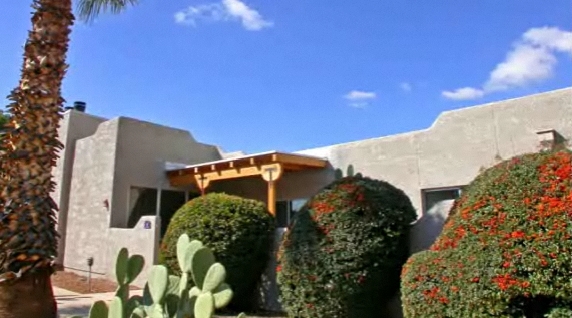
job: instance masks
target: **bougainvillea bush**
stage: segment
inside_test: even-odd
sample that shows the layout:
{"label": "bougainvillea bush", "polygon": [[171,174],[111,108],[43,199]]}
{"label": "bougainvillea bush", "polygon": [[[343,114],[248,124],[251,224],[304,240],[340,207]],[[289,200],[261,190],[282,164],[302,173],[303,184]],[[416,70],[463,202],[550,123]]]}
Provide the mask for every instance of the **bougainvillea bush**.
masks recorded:
{"label": "bougainvillea bush", "polygon": [[161,244],[160,256],[161,262],[167,266],[171,272],[177,274],[181,272],[178,266],[176,249],[178,238],[183,234],[203,242],[211,248],[217,260],[223,264],[228,272],[226,281],[232,288],[235,295],[229,307],[236,310],[250,310],[255,304],[256,296],[255,291],[262,274],[268,263],[274,238],[275,220],[262,202],[258,201],[220,193],[212,193],[191,200],[175,213],[170,222],[165,235]]}
{"label": "bougainvillea bush", "polygon": [[522,155],[501,163],[485,171],[472,182],[455,204],[440,236],[429,250],[413,255],[408,261],[402,273],[402,300],[405,317],[411,318],[416,317],[572,317],[572,156],[570,151],[560,151]]}
{"label": "bougainvillea bush", "polygon": [[295,217],[291,226],[285,235],[279,251],[277,272],[282,304],[290,317],[303,318],[348,318],[378,317],[386,301],[398,291],[401,267],[408,257],[408,234],[411,224],[416,218],[416,213],[409,199],[404,192],[385,182],[363,177],[359,175],[340,179],[327,186],[307,203]]}

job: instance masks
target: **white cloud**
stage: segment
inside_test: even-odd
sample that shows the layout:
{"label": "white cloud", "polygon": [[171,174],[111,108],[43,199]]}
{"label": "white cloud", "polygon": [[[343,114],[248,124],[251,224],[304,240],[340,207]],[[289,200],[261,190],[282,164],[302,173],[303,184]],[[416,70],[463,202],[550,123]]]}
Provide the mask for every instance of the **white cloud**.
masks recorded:
{"label": "white cloud", "polygon": [[485,93],[481,90],[469,87],[463,87],[465,88],[460,88],[453,91],[443,91],[441,95],[449,99],[457,100],[461,100],[474,99],[482,97]]}
{"label": "white cloud", "polygon": [[482,88],[476,88],[466,87],[451,91],[443,91],[442,95],[447,98],[452,99],[475,99],[496,91],[502,91],[517,87],[521,87],[550,78],[554,74],[554,69],[558,62],[556,53],[569,53],[572,57],[572,31],[565,31],[555,27],[541,27],[539,28],[532,28],[525,32],[517,42],[513,44],[513,49],[507,53],[505,60],[497,65],[490,74],[488,80],[484,83]]}
{"label": "white cloud", "polygon": [[221,0],[221,2],[204,4],[195,6],[191,6],[174,14],[175,22],[180,24],[196,26],[198,21],[214,22],[235,21],[240,21],[244,28],[251,31],[255,31],[274,26],[273,22],[264,19],[259,12],[249,7],[243,2],[239,0]]}
{"label": "white cloud", "polygon": [[223,21],[228,19],[228,16],[225,11],[223,6],[218,3],[213,3],[209,4],[204,4],[196,6],[191,6],[185,9],[180,11],[175,14],[175,22],[181,24],[196,25],[197,20],[213,21]]}
{"label": "white cloud", "polygon": [[377,98],[377,94],[375,92],[355,90],[350,91],[350,92],[343,96],[347,100],[350,107],[363,109],[369,106],[371,100]]}
{"label": "white cloud", "polygon": [[369,104],[368,102],[350,102],[348,105],[351,107],[355,108],[359,108],[361,109],[365,108],[370,105]]}
{"label": "white cloud", "polygon": [[572,32],[563,31],[558,28],[554,27],[544,27],[540,28],[534,28],[527,31],[523,36],[523,40],[534,45],[546,47],[553,50],[557,51],[566,52],[572,55]]}
{"label": "white cloud", "polygon": [[508,53],[505,61],[497,65],[495,69],[490,74],[489,80],[485,83],[484,88],[487,92],[507,90],[512,87],[524,86],[529,83],[536,81],[540,81],[550,77],[553,72],[554,66],[557,62],[556,58],[550,51],[545,48],[526,45],[518,45],[514,50]]}
{"label": "white cloud", "polygon": [[375,99],[377,96],[375,92],[371,92],[355,90],[352,90],[343,97],[351,101],[359,101]]}
{"label": "white cloud", "polygon": [[248,30],[260,30],[264,28],[273,26],[273,22],[264,20],[260,14],[255,10],[250,8],[245,4],[239,0],[223,0],[223,4],[229,14],[233,17],[237,18],[241,20],[243,26]]}
{"label": "white cloud", "polygon": [[401,84],[400,82],[400,88],[405,92],[411,92],[412,90],[412,86],[411,84],[406,82],[402,82]]}

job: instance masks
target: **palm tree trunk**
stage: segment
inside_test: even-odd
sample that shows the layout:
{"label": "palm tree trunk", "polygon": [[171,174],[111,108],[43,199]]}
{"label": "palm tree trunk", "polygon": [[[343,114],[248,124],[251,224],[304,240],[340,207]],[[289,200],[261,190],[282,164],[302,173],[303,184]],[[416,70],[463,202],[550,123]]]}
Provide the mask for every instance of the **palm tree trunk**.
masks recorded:
{"label": "palm tree trunk", "polygon": [[58,140],[58,130],[64,100],[61,96],[61,84],[67,68],[66,59],[70,31],[73,21],[71,0],[33,0],[32,29],[29,33],[24,52],[24,61],[19,85],[8,97],[12,103],[8,106],[11,117],[6,136],[0,142],[0,250],[0,318],[19,318],[56,317],[56,308],[51,285],[52,263],[57,254],[56,212],[58,207],[49,195],[55,186],[51,173],[62,145]]}

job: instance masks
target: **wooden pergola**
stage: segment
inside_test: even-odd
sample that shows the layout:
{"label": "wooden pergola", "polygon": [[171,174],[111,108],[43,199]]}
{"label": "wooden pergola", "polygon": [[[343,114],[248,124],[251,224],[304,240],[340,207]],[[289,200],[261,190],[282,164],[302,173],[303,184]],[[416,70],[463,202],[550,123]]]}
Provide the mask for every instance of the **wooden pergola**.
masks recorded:
{"label": "wooden pergola", "polygon": [[260,176],[267,182],[268,188],[268,209],[274,216],[276,213],[276,183],[285,172],[318,169],[322,169],[326,167],[329,162],[325,159],[305,155],[273,151],[263,153],[248,155],[222,160],[187,166],[186,167],[167,171],[167,176],[172,187],[185,186],[193,184],[197,186],[203,195],[210,184],[214,181],[224,180],[255,176]]}

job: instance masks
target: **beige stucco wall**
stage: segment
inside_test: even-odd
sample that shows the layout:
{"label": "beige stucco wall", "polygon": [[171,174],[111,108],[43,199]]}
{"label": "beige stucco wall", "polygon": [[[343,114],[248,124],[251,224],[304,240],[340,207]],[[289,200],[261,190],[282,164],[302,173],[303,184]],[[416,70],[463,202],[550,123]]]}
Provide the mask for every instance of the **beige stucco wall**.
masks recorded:
{"label": "beige stucco wall", "polygon": [[[423,214],[422,190],[465,185],[475,178],[481,168],[493,165],[499,156],[505,159],[523,153],[537,151],[539,146],[537,131],[548,129],[554,129],[567,139],[572,139],[572,87],[561,90],[446,112],[442,113],[429,129],[395,135],[299,151],[297,153],[327,158],[332,166],[328,170],[291,173],[286,173],[282,179],[278,181],[277,198],[281,200],[288,200],[310,197],[334,179],[334,169],[338,168],[345,172],[349,165],[353,165],[355,170],[367,176],[387,181],[401,189],[409,196],[420,218]],[[266,183],[258,177],[215,182],[210,191],[221,191],[266,201]]]}
{"label": "beige stucco wall", "polygon": [[54,200],[58,205],[59,211],[57,214],[57,220],[58,224],[57,228],[60,235],[58,249],[58,254],[57,263],[63,264],[64,256],[68,206],[71,183],[73,176],[73,167],[75,156],[75,145],[77,140],[92,135],[96,130],[99,124],[106,120],[105,119],[73,110],[69,110],[64,113],[58,132],[60,139],[65,148],[60,152],[60,157],[56,164],[56,166],[53,170],[53,175],[57,185],[51,195]]}
{"label": "beige stucco wall", "polygon": [[[561,90],[447,112],[440,115],[431,128],[408,133],[305,150],[298,153],[328,158],[332,167],[322,171],[286,173],[278,183],[277,199],[286,200],[310,197],[334,179],[334,168],[345,169],[352,164],[356,171],[371,177],[385,180],[400,188],[409,196],[418,212],[419,219],[412,231],[412,252],[426,248],[440,230],[449,206],[445,203],[429,211],[423,211],[422,189],[467,185],[476,175],[480,168],[492,165],[498,156],[504,158],[538,149],[537,130],[554,129],[568,139],[572,139],[572,87]],[[154,225],[151,230],[143,229],[141,220],[135,229],[125,229],[128,217],[129,190],[131,186],[169,189],[164,170],[164,162],[191,164],[221,159],[223,154],[216,147],[198,143],[189,132],[127,118],[105,120],[84,114],[70,115],[66,128],[62,127],[62,140],[76,140],[74,149],[71,142],[58,163],[55,173],[59,188],[53,195],[62,207],[67,207],[67,222],[60,222],[66,228],[64,266],[85,270],[86,257],[95,257],[94,271],[113,276],[113,263],[120,245],[143,254],[151,265],[156,258],[157,233],[154,229],[161,221],[151,216],[148,220]],[[266,201],[266,183],[260,178],[254,177],[236,180],[215,182],[209,190],[225,192]],[[104,205],[105,199],[109,201],[109,210]],[[60,221],[66,216],[60,211]]]}
{"label": "beige stucco wall", "polygon": [[106,254],[107,237],[110,221],[110,212],[104,205],[105,200],[111,202],[113,191],[114,174],[116,151],[116,143],[118,127],[118,120],[112,120],[101,123],[95,134],[77,141],[70,192],[64,265],[65,267],[77,269],[87,269],[86,260],[89,256],[94,258],[94,271],[104,273],[108,270],[107,265],[108,258]]}
{"label": "beige stucco wall", "polygon": [[214,146],[198,143],[188,131],[181,130],[128,118],[119,118],[119,124],[117,142],[117,151],[114,180],[114,194],[112,202],[113,217],[111,221],[111,227],[123,227],[127,225],[129,192],[131,186],[155,188],[172,189],[166,179],[164,162],[173,162],[185,164],[193,164],[222,159],[218,149]]}
{"label": "beige stucco wall", "polygon": [[[170,189],[166,181],[164,170],[164,162],[175,162],[189,164],[220,159],[220,154],[216,147],[198,143],[188,132],[128,118],[120,117],[100,123],[95,133],[76,142],[74,163],[70,191],[64,265],[67,269],[83,270],[87,269],[86,260],[89,256],[94,258],[93,271],[112,277],[116,255],[120,247],[127,247],[130,251],[142,254],[149,266],[156,261],[160,219],[154,216],[142,218],[134,229],[126,229],[129,211],[129,190],[131,186]],[[143,220],[151,221],[151,229],[143,229]],[[104,202],[108,202],[108,208]]]}
{"label": "beige stucco wall", "polygon": [[[147,280],[149,271],[156,262],[158,254],[160,227],[160,218],[156,216],[143,216],[133,228],[109,228],[105,248],[105,254],[106,258],[105,263],[106,270],[104,271],[107,277],[114,275],[113,269],[114,269],[116,257],[120,250],[125,247],[128,248],[129,255],[139,254],[145,257],[145,263],[142,272],[132,284],[140,287],[144,286]],[[147,230],[144,226],[145,222],[149,222],[152,228]]]}
{"label": "beige stucco wall", "polygon": [[[348,165],[354,165],[355,171],[371,177],[385,180],[402,189],[410,198],[418,213],[419,218],[423,217],[422,190],[463,185],[470,183],[477,175],[481,167],[488,167],[494,164],[499,156],[506,159],[516,155],[539,150],[537,131],[553,128],[568,140],[572,140],[572,87],[555,91],[451,111],[442,113],[430,128],[419,131],[301,151],[300,153],[326,157],[334,168],[345,170]],[[303,184],[311,189],[309,196],[319,186],[315,184],[326,185],[330,180],[318,178],[303,179],[282,180],[282,188],[297,188],[291,191],[301,191],[295,184]],[[423,235],[418,235],[417,230],[422,233],[426,230],[413,229],[412,250],[416,252],[429,244]],[[448,208],[444,207],[424,216],[428,218],[435,218],[442,221],[448,213]],[[439,222],[424,222],[419,224],[433,224],[440,227]],[[292,197],[291,193],[280,193],[284,197]]]}
{"label": "beige stucco wall", "polygon": [[[286,174],[278,183],[277,200],[288,200],[310,197],[334,179],[334,169],[338,168],[345,172],[349,164],[354,166],[355,171],[367,176],[387,181],[401,189],[408,195],[417,211],[418,220],[412,229],[410,247],[412,253],[428,248],[440,232],[452,202],[442,202],[429,211],[423,211],[422,190],[466,185],[476,177],[481,167],[488,167],[494,164],[499,156],[506,159],[516,155],[539,150],[537,131],[554,129],[567,139],[572,141],[572,87],[551,92],[446,112],[442,113],[429,129],[395,135],[305,150],[298,153],[327,158],[332,166],[328,170],[317,172],[302,172]],[[259,178],[248,178],[242,180],[222,181],[211,189],[266,201],[266,184]],[[276,288],[266,285],[267,305],[275,307]],[[400,305],[397,297],[389,308],[392,317],[400,317]],[[271,276],[276,264],[271,263],[267,275]]]}

